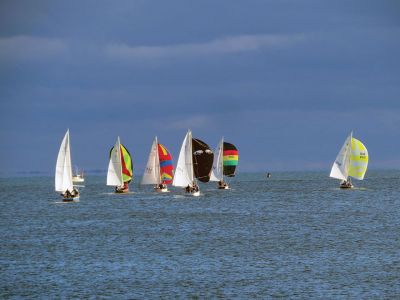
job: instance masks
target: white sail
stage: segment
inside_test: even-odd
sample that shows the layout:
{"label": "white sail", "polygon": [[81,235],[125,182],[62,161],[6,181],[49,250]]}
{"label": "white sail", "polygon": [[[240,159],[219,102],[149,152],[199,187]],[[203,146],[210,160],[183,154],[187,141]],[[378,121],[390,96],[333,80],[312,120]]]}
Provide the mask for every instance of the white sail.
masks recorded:
{"label": "white sail", "polygon": [[215,152],[217,155],[215,159],[212,171],[210,178],[210,181],[219,181],[223,180],[223,147],[224,139],[222,138]]}
{"label": "white sail", "polygon": [[120,144],[120,140],[118,136],[116,143],[111,152],[108,169],[107,176],[107,185],[110,186],[122,186],[123,184],[122,169],[121,157]]}
{"label": "white sail", "polygon": [[72,169],[70,149],[70,145],[69,130],[67,130],[60,147],[57,159],[55,175],[55,191],[64,193],[67,189],[71,192],[73,189],[72,174]]}
{"label": "white sail", "polygon": [[347,138],[344,143],[336,158],[335,162],[334,162],[331,170],[330,177],[343,180],[347,180],[349,172],[350,160],[351,150],[352,132]]}
{"label": "white sail", "polygon": [[158,144],[157,137],[155,137],[150,151],[147,164],[142,179],[141,184],[159,184],[161,183],[160,170],[160,165],[158,151]]}
{"label": "white sail", "polygon": [[177,165],[174,176],[173,182],[173,186],[184,187],[189,186],[187,185],[192,185],[194,180],[193,169],[192,145],[192,134],[190,130],[189,130],[185,137],[181,147]]}

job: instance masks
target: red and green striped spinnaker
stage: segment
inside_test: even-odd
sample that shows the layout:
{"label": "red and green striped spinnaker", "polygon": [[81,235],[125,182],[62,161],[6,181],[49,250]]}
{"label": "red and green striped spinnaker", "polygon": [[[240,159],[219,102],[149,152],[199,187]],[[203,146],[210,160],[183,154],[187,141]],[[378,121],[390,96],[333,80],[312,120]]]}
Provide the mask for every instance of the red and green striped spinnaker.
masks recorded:
{"label": "red and green striped spinnaker", "polygon": [[232,144],[225,142],[224,141],[223,148],[223,174],[226,176],[231,177],[235,176],[235,171],[238,164],[238,159],[239,157],[237,148]]}
{"label": "red and green striped spinnaker", "polygon": [[168,150],[162,144],[158,144],[158,152],[160,165],[160,169],[161,183],[164,184],[171,184],[173,179],[173,174],[174,170],[173,166],[172,157]]}

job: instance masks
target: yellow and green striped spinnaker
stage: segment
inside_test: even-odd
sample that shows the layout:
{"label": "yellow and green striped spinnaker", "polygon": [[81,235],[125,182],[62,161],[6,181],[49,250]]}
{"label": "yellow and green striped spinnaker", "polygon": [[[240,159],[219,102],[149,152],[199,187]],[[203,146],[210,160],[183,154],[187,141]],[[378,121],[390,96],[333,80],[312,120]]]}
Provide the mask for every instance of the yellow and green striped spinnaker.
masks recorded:
{"label": "yellow and green striped spinnaker", "polygon": [[352,137],[351,146],[350,164],[349,171],[349,176],[361,180],[363,179],[367,170],[368,162],[368,152],[366,148],[361,141],[358,140]]}
{"label": "yellow and green striped spinnaker", "polygon": [[121,157],[122,172],[123,182],[128,182],[128,183],[132,180],[133,174],[132,159],[130,154],[128,150],[121,144],[120,143]]}

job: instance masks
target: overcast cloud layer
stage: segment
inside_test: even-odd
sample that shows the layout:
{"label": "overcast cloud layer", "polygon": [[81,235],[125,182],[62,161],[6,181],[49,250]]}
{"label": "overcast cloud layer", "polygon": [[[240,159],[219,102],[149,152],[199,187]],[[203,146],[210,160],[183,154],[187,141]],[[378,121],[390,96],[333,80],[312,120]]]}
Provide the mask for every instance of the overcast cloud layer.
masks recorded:
{"label": "overcast cloud layer", "polygon": [[396,1],[319,1],[315,0],[251,1],[47,1],[1,1],[0,6],[0,158],[2,175],[34,171],[53,173],[59,145],[66,129],[71,129],[73,163],[87,170],[107,168],[108,151],[118,134],[133,154],[138,176],[144,167],[154,135],[173,152],[175,162],[186,130],[191,127],[194,136],[202,139],[214,148],[221,136],[239,147],[241,171],[307,170],[314,169],[328,171],[347,135],[353,130],[354,136],[362,140],[370,151],[370,168],[399,168],[400,88],[400,3]]}

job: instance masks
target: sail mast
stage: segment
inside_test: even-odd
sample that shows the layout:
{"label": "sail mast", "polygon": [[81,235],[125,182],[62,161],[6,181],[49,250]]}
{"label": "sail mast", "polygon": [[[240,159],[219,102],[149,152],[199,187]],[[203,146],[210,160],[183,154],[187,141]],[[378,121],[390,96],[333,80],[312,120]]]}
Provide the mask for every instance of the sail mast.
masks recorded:
{"label": "sail mast", "polygon": [[121,154],[122,156],[121,149],[120,137],[118,135],[117,142],[118,146],[117,149],[118,149],[117,151],[119,159],[120,164],[119,165],[119,170],[118,170],[120,174],[120,177],[123,185],[123,181],[122,164],[122,159]]}
{"label": "sail mast", "polygon": [[349,172],[351,161],[352,142],[353,131],[350,132],[349,139],[350,137],[349,143],[346,150],[346,166],[345,170],[346,174],[345,173],[346,181],[347,181],[349,176]]}
{"label": "sail mast", "polygon": [[224,162],[223,158],[224,146],[224,137],[222,137],[220,147],[220,151],[218,159],[220,159],[221,163],[221,179],[223,182],[224,178]]}
{"label": "sail mast", "polygon": [[157,181],[158,184],[161,184],[162,180],[161,181],[160,166],[160,162],[158,150],[158,139],[156,135],[155,140],[155,169]]}
{"label": "sail mast", "polygon": [[193,149],[192,140],[192,133],[190,129],[188,130],[189,140],[188,138],[189,144],[189,152],[188,150],[189,156],[189,171],[190,169],[189,179],[191,182],[192,185],[195,181],[193,165],[193,154],[192,147]]}

